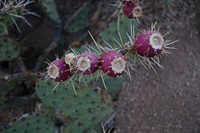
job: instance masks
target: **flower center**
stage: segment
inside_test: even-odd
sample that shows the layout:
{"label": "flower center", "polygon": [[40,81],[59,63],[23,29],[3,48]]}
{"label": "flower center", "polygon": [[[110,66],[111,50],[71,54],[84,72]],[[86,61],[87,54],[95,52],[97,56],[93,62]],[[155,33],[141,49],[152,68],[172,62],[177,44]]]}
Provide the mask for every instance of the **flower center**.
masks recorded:
{"label": "flower center", "polygon": [[82,71],[85,71],[91,67],[91,62],[89,58],[87,57],[80,57],[78,60],[77,65],[78,69]]}
{"label": "flower center", "polygon": [[121,73],[125,70],[126,66],[126,61],[124,60],[120,57],[115,59],[111,62],[111,67],[114,72],[117,73]]}
{"label": "flower center", "polygon": [[140,17],[142,13],[142,10],[140,6],[136,6],[138,7],[135,7],[132,13],[133,13],[133,16],[138,17]]}
{"label": "flower center", "polygon": [[59,71],[58,67],[54,64],[50,65],[47,69],[47,74],[48,74],[50,78],[55,79],[59,76]]}
{"label": "flower center", "polygon": [[75,57],[74,53],[68,53],[70,54],[66,54],[65,57],[65,63],[69,65],[73,63],[73,60]]}
{"label": "flower center", "polygon": [[151,35],[150,38],[150,45],[155,49],[162,49],[163,45],[164,45],[164,41],[163,37],[159,34],[157,33],[155,33]]}

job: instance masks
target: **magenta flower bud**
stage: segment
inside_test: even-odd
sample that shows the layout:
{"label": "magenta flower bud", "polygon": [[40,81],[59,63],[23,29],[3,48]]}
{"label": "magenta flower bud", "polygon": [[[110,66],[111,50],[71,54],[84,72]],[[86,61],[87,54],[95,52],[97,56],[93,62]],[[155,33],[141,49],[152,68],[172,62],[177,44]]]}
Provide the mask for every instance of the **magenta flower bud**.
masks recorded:
{"label": "magenta flower bud", "polygon": [[97,70],[99,67],[99,59],[97,55],[93,53],[85,52],[87,53],[83,53],[78,56],[75,60],[76,67],[78,70],[80,72],[86,75],[92,74],[97,71]]}
{"label": "magenta flower bud", "polygon": [[52,62],[51,63],[48,67],[47,70],[47,75],[52,79],[58,82],[65,81],[70,78],[73,75],[73,71],[72,73],[68,64],[66,64],[64,59],[57,59]]}
{"label": "magenta flower bud", "polygon": [[119,52],[117,51],[112,50],[108,51],[102,54],[100,61],[100,66],[103,72],[107,74],[109,76],[113,77],[117,77],[121,75],[122,75],[125,70],[127,66],[127,63],[125,59],[124,55],[123,55]]}
{"label": "magenta flower bud", "polygon": [[142,56],[149,57],[153,57],[160,54],[164,45],[164,40],[162,36],[159,32],[152,30],[148,30],[143,32],[138,35],[133,46],[137,54],[141,55]]}

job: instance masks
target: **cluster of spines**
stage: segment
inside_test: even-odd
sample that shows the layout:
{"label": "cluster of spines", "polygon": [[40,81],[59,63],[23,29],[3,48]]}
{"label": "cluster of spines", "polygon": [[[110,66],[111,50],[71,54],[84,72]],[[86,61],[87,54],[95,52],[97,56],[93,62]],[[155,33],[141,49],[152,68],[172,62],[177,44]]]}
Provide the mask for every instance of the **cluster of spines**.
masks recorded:
{"label": "cluster of spines", "polygon": [[157,63],[155,59],[156,58],[157,58],[164,53],[167,53],[166,50],[171,43],[166,43],[168,42],[164,40],[164,36],[163,36],[157,31],[154,28],[147,30],[145,30],[139,33],[137,37],[135,38],[133,43],[128,43],[132,46],[127,46],[127,48],[123,47],[115,49],[113,48],[105,48],[98,44],[97,44],[95,40],[94,41],[97,47],[95,50],[96,51],[101,54],[91,53],[93,52],[88,52],[90,51],[79,54],[73,50],[74,52],[65,55],[65,59],[57,59],[50,64],[48,68],[48,73],[49,77],[59,82],[67,80],[71,77],[76,73],[84,75],[91,75],[96,72],[96,71],[101,69],[104,74],[108,76],[114,77],[118,77],[122,75],[123,73],[127,71],[128,63],[128,61],[126,55],[129,52],[135,53],[143,59],[144,59],[155,61],[156,64],[160,66],[158,61]]}
{"label": "cluster of spines", "polygon": [[[26,20],[25,15],[33,15],[39,17],[41,17],[35,13],[30,11],[31,10],[26,9],[26,7],[30,4],[34,2],[34,0],[25,0],[27,1],[23,0],[4,0],[0,1],[0,15],[6,15],[10,16],[11,21],[14,23],[18,31],[21,32],[21,31],[18,25],[17,24],[16,19],[22,19],[25,23],[31,27],[32,27],[31,22],[30,24],[28,20]],[[4,26],[6,31],[7,31],[6,26],[5,27],[3,22],[2,24],[0,21],[0,25],[2,25]]]}

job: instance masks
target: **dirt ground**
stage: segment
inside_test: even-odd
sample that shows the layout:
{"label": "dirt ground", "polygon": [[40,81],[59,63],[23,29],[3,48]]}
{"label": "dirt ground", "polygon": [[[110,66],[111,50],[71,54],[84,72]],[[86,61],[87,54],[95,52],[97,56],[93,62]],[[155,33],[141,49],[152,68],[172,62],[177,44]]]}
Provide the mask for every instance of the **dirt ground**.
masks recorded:
{"label": "dirt ground", "polygon": [[[176,50],[171,50],[172,55],[163,58],[161,64],[166,68],[162,69],[156,67],[157,75],[151,70],[147,70],[141,65],[136,65],[137,72],[132,72],[133,80],[127,83],[121,92],[118,100],[116,104],[117,106],[116,128],[119,133],[200,133],[200,59],[200,40],[197,28],[195,22],[195,1],[194,0],[187,2],[177,2],[170,8],[159,10],[153,14],[151,14],[151,10],[145,12],[145,16],[142,21],[142,26],[150,26],[150,21],[158,20],[158,27],[161,26],[161,32],[171,31],[167,38],[174,40],[179,40],[179,42],[175,43]],[[146,4],[146,9],[149,9],[150,5]]]}

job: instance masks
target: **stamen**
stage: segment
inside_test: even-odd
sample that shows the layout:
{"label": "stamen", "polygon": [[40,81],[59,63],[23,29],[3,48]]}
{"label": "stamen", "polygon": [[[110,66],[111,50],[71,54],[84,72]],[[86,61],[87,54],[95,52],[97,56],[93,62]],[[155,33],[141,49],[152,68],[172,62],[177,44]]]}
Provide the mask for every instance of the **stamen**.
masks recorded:
{"label": "stamen", "polygon": [[73,53],[68,53],[70,54],[66,54],[65,57],[65,63],[69,65],[71,65],[72,64],[75,57],[75,54]]}
{"label": "stamen", "polygon": [[164,41],[163,37],[159,34],[157,33],[155,33],[151,35],[150,38],[150,45],[155,49],[162,49],[163,45],[164,45]]}
{"label": "stamen", "polygon": [[91,62],[89,58],[87,57],[80,57],[77,63],[77,67],[80,69],[78,70],[85,71],[91,67]]}
{"label": "stamen", "polygon": [[47,69],[47,74],[48,74],[50,78],[55,79],[59,76],[59,71],[58,67],[54,64],[50,65]]}
{"label": "stamen", "polygon": [[138,17],[140,17],[142,13],[142,10],[140,6],[138,6],[133,10],[132,14],[133,12],[133,16]]}
{"label": "stamen", "polygon": [[117,73],[121,73],[125,70],[126,66],[126,61],[124,60],[120,57],[115,59],[111,62],[111,67],[113,71]]}

